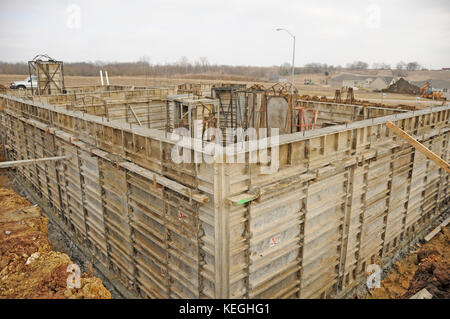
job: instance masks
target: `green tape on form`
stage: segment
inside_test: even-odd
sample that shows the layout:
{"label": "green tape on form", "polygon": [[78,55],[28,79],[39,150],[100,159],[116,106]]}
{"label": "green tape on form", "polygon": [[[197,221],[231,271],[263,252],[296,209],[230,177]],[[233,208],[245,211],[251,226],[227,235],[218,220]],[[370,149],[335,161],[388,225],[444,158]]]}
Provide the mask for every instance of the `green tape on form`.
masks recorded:
{"label": "green tape on form", "polygon": [[238,202],[236,203],[239,205],[243,204],[249,201],[249,199],[245,199],[241,200]]}

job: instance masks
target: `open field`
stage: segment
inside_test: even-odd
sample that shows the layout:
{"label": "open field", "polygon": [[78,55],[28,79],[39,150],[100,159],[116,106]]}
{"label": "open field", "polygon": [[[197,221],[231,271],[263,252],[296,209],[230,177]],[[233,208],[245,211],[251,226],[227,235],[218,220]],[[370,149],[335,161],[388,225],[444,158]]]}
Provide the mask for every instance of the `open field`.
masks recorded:
{"label": "open field", "polygon": [[[190,75],[192,76],[173,77],[169,78],[159,77],[133,76],[109,76],[110,85],[160,86],[173,84],[178,85],[184,83],[218,83],[223,82],[237,84],[262,84],[266,87],[270,87],[274,82],[259,80],[261,81],[242,81],[239,76],[215,75],[204,76],[198,75]],[[356,99],[367,100],[377,103],[383,103],[388,105],[405,104],[423,107],[443,104],[442,103],[429,100],[423,99],[418,103],[416,101],[416,96],[402,94],[388,93],[385,99],[382,98],[382,94],[378,92],[374,92],[368,89],[361,89],[353,91]],[[318,96],[325,96],[333,99],[336,88],[316,83],[325,82],[325,76],[316,74],[301,74],[295,76],[295,86],[298,88],[301,95]],[[100,78],[91,76],[65,76],[65,85],[68,87],[75,86],[100,85]],[[8,87],[10,82],[24,79],[26,75],[18,75],[0,74],[0,84]],[[304,85],[304,79],[310,79],[316,84],[312,85]],[[434,73],[449,75],[450,73],[431,71]],[[417,78],[423,75],[415,75],[411,72]],[[212,81],[210,78],[216,78]],[[286,77],[288,81],[291,79]]]}
{"label": "open field", "polygon": [[[204,76],[193,76],[189,77],[185,76],[181,77],[173,77],[169,78],[163,77],[129,76],[110,76],[109,79],[111,85],[125,85],[148,86],[159,86],[171,84],[180,84],[188,82],[204,83],[219,82],[240,83],[244,83],[247,81],[243,81],[237,76],[225,76],[216,76],[214,80]],[[66,76],[64,77],[66,86],[76,86],[99,85],[101,84],[99,76]],[[0,84],[7,86],[11,81],[22,80],[28,75],[18,75],[0,74]],[[263,84],[263,81],[259,82]]]}

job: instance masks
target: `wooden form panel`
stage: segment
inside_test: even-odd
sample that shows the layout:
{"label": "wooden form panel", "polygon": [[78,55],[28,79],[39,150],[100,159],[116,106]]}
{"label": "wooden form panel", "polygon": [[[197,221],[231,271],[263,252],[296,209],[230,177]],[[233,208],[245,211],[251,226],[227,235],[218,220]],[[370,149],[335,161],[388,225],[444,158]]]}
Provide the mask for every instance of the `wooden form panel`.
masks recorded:
{"label": "wooden form panel", "polygon": [[[34,129],[34,127],[30,125],[24,125],[25,144],[26,154],[26,158],[36,158],[37,154],[36,147],[33,141]],[[33,165],[33,166],[29,167],[28,170],[28,174],[30,178],[31,183],[35,189],[39,190],[38,193],[41,197],[41,193],[39,185],[39,178],[38,173],[39,171],[37,167]]]}
{"label": "wooden form panel", "polygon": [[102,203],[102,191],[100,177],[99,161],[97,157],[90,153],[80,149],[79,155],[80,165],[80,173],[82,177],[81,183],[84,196],[84,204],[87,239],[90,246],[96,253],[96,255],[105,266],[109,266],[108,259],[108,254],[105,222],[104,215],[104,209]]}
{"label": "wooden form panel", "polygon": [[146,99],[118,101],[114,100],[95,102],[91,104],[82,104],[71,109],[89,114],[103,117],[111,121],[121,121],[149,128],[158,129],[165,129],[166,125],[166,103],[164,99],[148,98]]}
{"label": "wooden form panel", "polygon": [[[441,172],[441,168],[436,166],[435,163],[428,159],[427,180],[427,188],[425,192],[426,202],[425,213],[430,215],[429,217],[433,219],[437,217],[437,204],[439,197],[440,185],[441,181],[441,177],[449,174],[444,174]],[[446,145],[445,140],[445,136],[436,136],[428,141],[428,146],[434,153],[439,154],[444,154],[444,148]],[[448,147],[447,150],[448,153]]]}
{"label": "wooden form panel", "polygon": [[126,171],[112,163],[101,159],[99,162],[103,204],[106,234],[109,258],[113,266],[119,274],[122,281],[128,284],[134,280],[134,267],[132,259],[133,253],[131,234],[130,219],[127,202],[128,202],[127,196]]}
{"label": "wooden form panel", "polygon": [[352,122],[374,118],[389,115],[408,112],[406,110],[387,108],[364,106],[348,104],[314,101],[298,100],[299,105],[304,107],[315,108],[318,112],[317,123],[317,127],[323,127],[338,124],[350,123]]}
{"label": "wooden form panel", "polygon": [[391,150],[379,147],[376,157],[370,160],[367,166],[367,170],[365,176],[365,189],[363,197],[363,211],[361,217],[361,227],[357,269],[357,273],[364,275],[368,265],[376,263],[381,255],[381,251],[383,247],[383,238],[385,217],[388,209],[388,204],[389,194],[392,176],[391,170],[392,156]]}
{"label": "wooden form panel", "polygon": [[411,180],[413,165],[414,148],[410,147],[404,147],[392,155],[390,189],[388,207],[388,213],[385,219],[385,233],[383,239],[383,258],[390,251],[396,248],[403,238],[404,234],[404,223],[406,218]]}
{"label": "wooden form panel", "polygon": [[[437,206],[436,208],[438,212],[436,213],[438,214],[444,211],[448,207],[450,198],[450,186],[449,181],[450,179],[449,174],[443,174],[441,172],[440,176],[438,196],[437,197]],[[446,136],[442,136],[441,140],[442,144],[442,158],[446,160],[446,162],[450,162],[450,136],[448,133]]]}
{"label": "wooden form panel", "polygon": [[84,206],[84,202],[82,186],[81,171],[79,157],[79,149],[74,145],[70,145],[62,141],[61,145],[62,151],[62,155],[65,155],[69,157],[64,163],[64,171],[65,187],[67,206],[70,218],[70,222],[76,231],[76,233],[84,239],[87,239],[86,228],[86,223]]}
{"label": "wooden form panel", "polygon": [[186,83],[178,85],[177,93],[180,94],[185,94],[189,93],[194,94],[200,96],[210,96],[211,94],[211,89],[216,86],[221,84],[201,83]]}
{"label": "wooden form panel", "polygon": [[302,280],[300,298],[316,298],[328,296],[331,290],[336,290],[338,281],[339,273],[340,250],[342,245],[341,240],[341,234],[342,224],[344,219],[346,194],[347,172],[340,172],[342,173],[321,178],[314,182],[309,183],[307,192],[304,234],[304,242],[302,264]]}
{"label": "wooden form panel", "polygon": [[140,90],[133,90],[129,89],[124,90],[106,91],[79,92],[57,95],[43,95],[26,97],[37,102],[42,102],[47,104],[67,107],[76,106],[86,106],[94,101],[105,100],[130,100],[144,98],[157,98],[164,99],[170,94],[174,94],[172,89],[168,88],[148,88]]}
{"label": "wooden form panel", "polygon": [[130,90],[132,86],[118,85],[92,85],[88,86],[80,86],[68,87],[66,88],[67,94],[78,93],[100,92],[109,91],[117,91]]}
{"label": "wooden form panel", "polygon": [[359,252],[361,240],[362,217],[364,212],[364,189],[366,189],[367,174],[368,168],[368,162],[364,163],[361,163],[361,166],[351,167],[349,169],[349,177],[346,218],[344,224],[343,233],[346,233],[346,238],[342,249],[340,273],[342,277],[340,283],[343,290],[347,289],[358,279],[359,271]]}
{"label": "wooden form panel", "polygon": [[198,208],[199,230],[200,232],[198,236],[199,240],[199,252],[201,257],[200,261],[201,295],[202,298],[216,298],[218,285],[216,282],[216,262],[215,255],[217,232],[215,227],[216,223],[214,193],[214,181],[215,171],[213,165],[209,165],[203,162],[197,165],[197,171],[198,189],[208,196],[209,200]]}
{"label": "wooden form panel", "polygon": [[164,190],[152,181],[133,173],[128,173],[127,178],[129,197],[128,204],[131,215],[131,225],[133,233],[133,243],[135,252],[134,256],[134,260],[136,267],[136,277],[137,285],[144,295],[154,298],[169,298],[169,279],[167,273],[167,229],[165,219],[165,215]]}
{"label": "wooden form panel", "polygon": [[201,288],[200,275],[199,277],[201,256],[199,252],[198,241],[199,232],[198,223],[198,204],[189,201],[189,199],[170,190],[166,190],[165,195],[165,201],[167,206],[166,219],[168,231],[167,237],[168,268],[168,272],[172,282],[170,289],[170,298],[200,298],[199,292]]}
{"label": "wooden form panel", "polygon": [[256,298],[275,298],[296,296],[300,288],[300,280],[299,265],[301,257],[301,229],[304,218],[303,209],[306,193],[306,184],[300,180],[278,190],[284,195],[266,194],[260,199],[260,203],[251,203],[250,208],[250,222],[249,228],[251,233],[249,255],[250,253],[249,282],[250,286],[249,297]]}

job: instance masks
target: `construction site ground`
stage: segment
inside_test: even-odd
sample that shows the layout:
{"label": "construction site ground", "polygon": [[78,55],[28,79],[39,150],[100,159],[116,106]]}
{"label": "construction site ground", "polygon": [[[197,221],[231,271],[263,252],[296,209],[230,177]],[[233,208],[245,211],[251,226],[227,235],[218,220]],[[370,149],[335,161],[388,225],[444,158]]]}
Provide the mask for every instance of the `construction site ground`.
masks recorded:
{"label": "construction site ground", "polygon": [[[199,83],[225,82],[239,84],[247,83],[256,84],[263,84],[268,87],[276,82],[260,81],[259,83],[257,79],[249,79],[241,76],[212,74],[210,75],[188,75],[173,77],[135,76],[109,76],[110,84],[119,85],[152,86],[177,85],[188,82]],[[418,102],[415,95],[394,93],[389,93],[385,96],[380,92],[374,92],[369,89],[359,89],[354,92],[356,99],[365,100],[388,105],[393,105],[404,104],[413,105],[419,109],[430,106],[442,105],[442,102],[422,98]],[[320,84],[326,77],[315,74],[300,74],[295,76],[295,85],[299,90],[300,94],[320,97],[325,96],[329,98],[334,98],[336,88]],[[75,86],[100,85],[100,79],[96,76],[65,76],[65,82],[66,86]],[[24,79],[27,75],[20,75],[0,74],[0,84],[8,87],[10,82]],[[304,85],[304,78],[312,78],[315,84],[313,85]]]}
{"label": "construction site ground", "polygon": [[381,282],[381,287],[370,290],[365,297],[368,299],[403,299],[410,298],[420,291],[425,288],[434,298],[443,299],[450,299],[450,225],[447,225],[436,235],[429,242],[420,241],[415,244],[409,254],[404,254],[400,260],[396,262],[390,270],[384,272],[384,278]]}
{"label": "construction site ground", "polygon": [[[39,299],[109,299],[113,296],[104,286],[101,279],[94,275],[92,265],[87,262],[74,246],[43,214],[39,206],[32,204],[24,197],[15,192],[12,188],[12,181],[3,168],[0,172],[0,299],[12,299],[16,298]],[[67,288],[67,280],[68,276],[67,267],[72,264],[77,264],[81,270],[81,288]]]}

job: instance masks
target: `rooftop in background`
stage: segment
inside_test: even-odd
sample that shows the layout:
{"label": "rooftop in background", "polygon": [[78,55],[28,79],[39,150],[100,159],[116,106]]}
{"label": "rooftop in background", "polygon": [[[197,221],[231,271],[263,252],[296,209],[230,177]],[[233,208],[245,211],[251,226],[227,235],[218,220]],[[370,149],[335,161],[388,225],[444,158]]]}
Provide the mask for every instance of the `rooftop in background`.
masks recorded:
{"label": "rooftop in background", "polygon": [[450,81],[446,80],[434,79],[427,79],[429,80],[421,81],[412,81],[411,83],[415,85],[420,87],[424,85],[425,83],[429,82],[433,88],[440,89],[449,89],[450,87]]}

